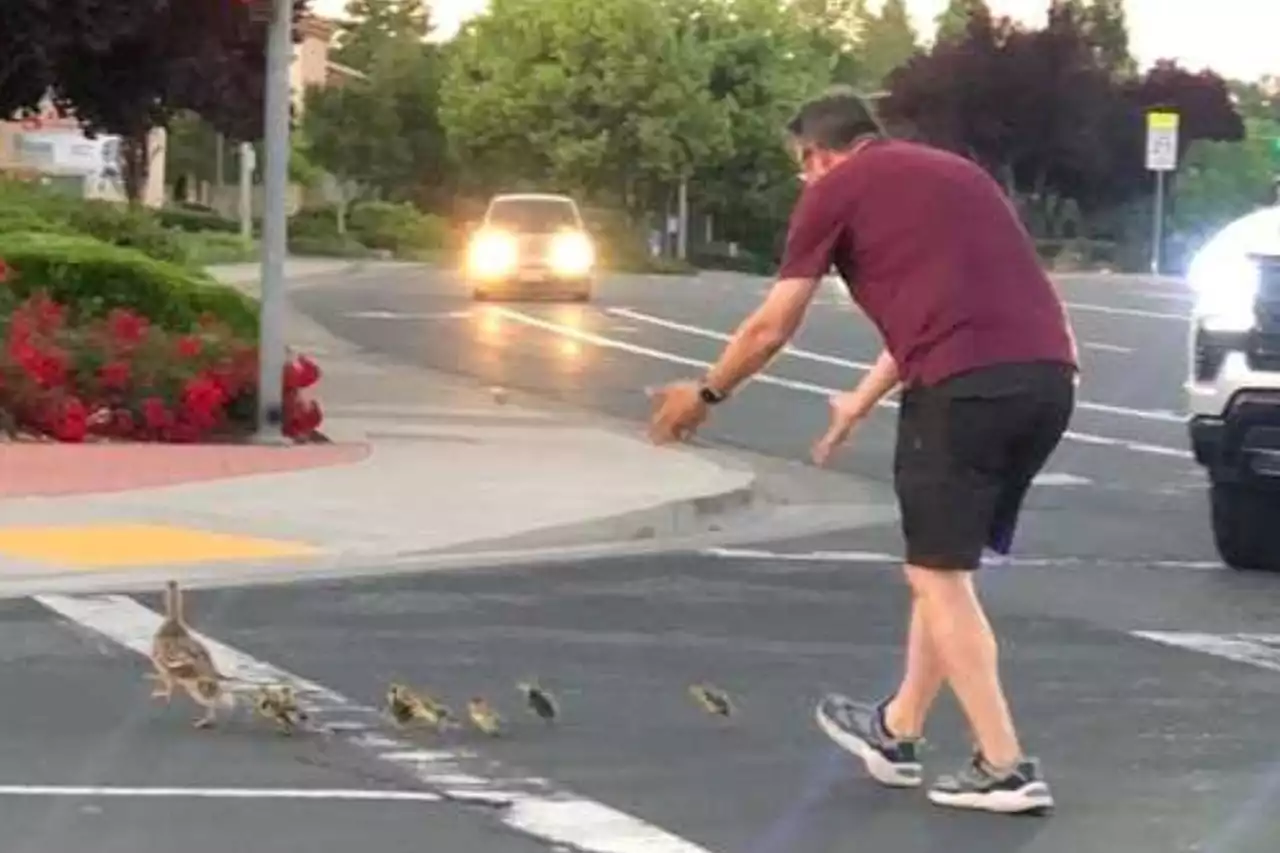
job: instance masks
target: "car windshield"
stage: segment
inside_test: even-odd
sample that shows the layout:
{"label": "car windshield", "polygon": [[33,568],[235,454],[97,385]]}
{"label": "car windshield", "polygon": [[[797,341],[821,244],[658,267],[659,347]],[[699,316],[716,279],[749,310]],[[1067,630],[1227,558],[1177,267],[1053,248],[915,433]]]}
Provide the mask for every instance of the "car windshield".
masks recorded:
{"label": "car windshield", "polygon": [[549,233],[568,227],[578,227],[578,221],[574,206],[568,200],[556,199],[522,198],[497,200],[491,205],[487,219],[488,225],[525,233]]}

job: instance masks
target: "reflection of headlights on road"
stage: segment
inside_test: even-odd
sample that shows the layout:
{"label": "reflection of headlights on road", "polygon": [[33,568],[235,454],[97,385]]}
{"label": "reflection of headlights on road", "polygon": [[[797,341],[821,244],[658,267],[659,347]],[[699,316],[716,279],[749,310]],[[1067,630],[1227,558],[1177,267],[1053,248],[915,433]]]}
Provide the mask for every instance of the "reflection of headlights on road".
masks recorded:
{"label": "reflection of headlights on road", "polygon": [[469,272],[476,277],[487,279],[500,277],[509,273],[517,265],[517,247],[514,239],[508,235],[500,232],[482,232],[476,236],[468,248],[467,265]]}
{"label": "reflection of headlights on road", "polygon": [[481,333],[491,338],[500,334],[503,328],[502,317],[495,309],[485,309],[480,316]]}
{"label": "reflection of headlights on road", "polygon": [[1195,314],[1206,331],[1235,332],[1248,331],[1255,323],[1254,304],[1260,282],[1260,271],[1257,263],[1245,255],[1208,249],[1194,259],[1188,271],[1188,279],[1196,295]]}
{"label": "reflection of headlights on road", "polygon": [[556,235],[551,244],[549,262],[555,273],[561,276],[580,276],[590,272],[595,262],[594,249],[589,239],[584,234],[577,232],[567,232]]}

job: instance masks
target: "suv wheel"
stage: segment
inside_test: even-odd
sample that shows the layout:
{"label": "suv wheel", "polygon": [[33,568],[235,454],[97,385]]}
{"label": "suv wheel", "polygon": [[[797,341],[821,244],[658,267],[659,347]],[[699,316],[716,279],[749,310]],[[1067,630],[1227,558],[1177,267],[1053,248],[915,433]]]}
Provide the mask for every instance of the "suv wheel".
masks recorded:
{"label": "suv wheel", "polygon": [[1280,571],[1280,536],[1272,531],[1280,517],[1280,498],[1276,494],[1235,484],[1214,483],[1210,492],[1212,524],[1217,550],[1225,563],[1235,569]]}

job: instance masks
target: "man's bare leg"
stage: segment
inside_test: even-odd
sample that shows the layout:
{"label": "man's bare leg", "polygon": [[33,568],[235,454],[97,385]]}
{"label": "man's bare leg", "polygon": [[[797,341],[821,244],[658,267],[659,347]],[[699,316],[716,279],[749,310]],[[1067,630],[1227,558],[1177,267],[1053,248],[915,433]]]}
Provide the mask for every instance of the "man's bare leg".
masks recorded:
{"label": "man's bare leg", "polygon": [[998,644],[975,591],[971,572],[933,569],[907,566],[907,575],[924,617],[938,661],[969,722],[983,758],[995,768],[1012,768],[1022,757],[1022,752],[998,674]]}
{"label": "man's bare leg", "polygon": [[907,658],[901,685],[892,699],[875,704],[858,703],[840,694],[830,694],[822,699],[816,710],[817,723],[834,742],[862,760],[873,778],[891,787],[917,787],[923,782],[923,770],[917,754],[925,719],[944,682],[942,663],[933,648],[932,639],[925,623],[926,613],[917,596],[913,600],[907,642]]}
{"label": "man's bare leg", "polygon": [[884,720],[889,733],[900,739],[918,739],[922,736],[928,715],[945,683],[945,672],[926,622],[926,612],[921,599],[913,590],[913,595],[904,672],[901,684],[884,709]]}

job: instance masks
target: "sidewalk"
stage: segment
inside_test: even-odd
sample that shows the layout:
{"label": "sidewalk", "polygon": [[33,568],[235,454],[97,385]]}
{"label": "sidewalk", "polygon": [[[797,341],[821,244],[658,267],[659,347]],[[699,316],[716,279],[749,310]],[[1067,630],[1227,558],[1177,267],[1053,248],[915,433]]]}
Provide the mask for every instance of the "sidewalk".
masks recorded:
{"label": "sidewalk", "polygon": [[[325,373],[317,391],[326,413],[324,428],[334,444],[279,448],[247,446],[219,447],[0,445],[0,593],[14,596],[40,591],[152,586],[162,578],[182,574],[193,584],[266,581],[380,570],[457,549],[477,550],[487,543],[548,546],[684,535],[704,531],[717,513],[746,506],[753,499],[755,475],[686,449],[655,449],[640,436],[508,403],[458,380],[373,359],[294,313],[289,320],[289,342],[315,357]],[[318,275],[341,273],[330,264]]]}

